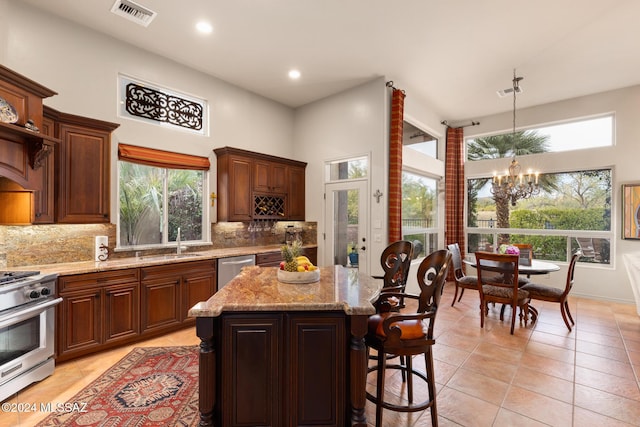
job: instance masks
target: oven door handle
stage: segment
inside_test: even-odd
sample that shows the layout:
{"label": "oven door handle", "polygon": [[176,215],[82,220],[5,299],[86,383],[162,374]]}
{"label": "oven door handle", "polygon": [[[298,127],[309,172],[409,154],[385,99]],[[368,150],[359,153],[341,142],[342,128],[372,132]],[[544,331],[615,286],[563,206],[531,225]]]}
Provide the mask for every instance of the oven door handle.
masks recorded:
{"label": "oven door handle", "polygon": [[58,304],[63,301],[62,297],[42,303],[33,305],[21,310],[18,312],[11,310],[13,312],[0,318],[0,327],[3,327],[5,323],[10,324],[14,324],[32,317],[34,313],[38,313]]}

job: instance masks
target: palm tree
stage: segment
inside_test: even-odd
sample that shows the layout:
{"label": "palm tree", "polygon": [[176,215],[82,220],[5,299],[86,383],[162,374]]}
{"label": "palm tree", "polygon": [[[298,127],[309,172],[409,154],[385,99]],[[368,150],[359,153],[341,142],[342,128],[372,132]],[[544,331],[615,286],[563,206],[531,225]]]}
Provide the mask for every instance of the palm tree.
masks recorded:
{"label": "palm tree", "polygon": [[[548,145],[548,136],[538,134],[534,131],[521,131],[511,134],[507,134],[478,138],[468,144],[468,160],[472,160],[494,159],[512,157],[523,155],[547,152],[549,148]],[[497,228],[509,228],[509,205],[510,201],[506,199],[499,199],[494,196],[493,198],[496,208]],[[469,197],[470,201],[476,200],[479,190],[487,184],[490,178],[475,180],[474,185],[468,189]],[[555,184],[552,178],[541,175],[539,179],[540,186],[544,189],[554,188]],[[506,236],[501,236],[501,244],[504,237]],[[506,239],[508,242],[508,235]]]}

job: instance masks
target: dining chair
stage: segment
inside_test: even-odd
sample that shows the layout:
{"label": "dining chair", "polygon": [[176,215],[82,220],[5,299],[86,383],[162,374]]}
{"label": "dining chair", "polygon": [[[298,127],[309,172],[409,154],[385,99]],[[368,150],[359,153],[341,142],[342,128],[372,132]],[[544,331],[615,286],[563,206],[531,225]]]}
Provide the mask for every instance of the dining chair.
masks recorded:
{"label": "dining chair", "polygon": [[[578,250],[572,257],[568,269],[565,286],[561,288],[534,283],[529,283],[520,289],[527,291],[532,300],[538,300],[559,303],[561,311],[562,317],[569,331],[572,331],[572,327],[575,323],[570,312],[568,302],[568,296],[574,283],[574,272],[577,261],[581,254]],[[537,312],[536,308],[530,307],[532,309]]]}
{"label": "dining chair", "polygon": [[493,252],[475,252],[476,260],[476,269],[478,277],[478,285],[480,300],[481,328],[484,328],[484,321],[489,308],[487,304],[492,303],[504,304],[500,312],[500,320],[504,320],[504,308],[507,304],[512,308],[510,333],[514,334],[515,319],[517,315],[517,309],[520,308],[520,320],[526,325],[529,315],[529,293],[525,290],[520,289],[518,285],[518,255],[491,253]]}
{"label": "dining chair", "polygon": [[[451,306],[455,306],[456,298],[459,303],[464,293],[464,289],[471,289],[478,290],[478,282],[476,276],[467,276],[464,271],[460,248],[457,242],[447,246],[452,255],[451,259],[452,259],[453,272],[454,276],[455,291]],[[458,290],[460,290],[460,295],[458,298]]]}
{"label": "dining chair", "polygon": [[[520,251],[520,256],[519,263],[522,263],[525,258],[530,266],[533,256],[533,248],[532,244],[522,243],[514,243],[511,245],[517,247]],[[519,274],[519,286],[521,287],[529,283],[530,283],[530,274],[525,277]]]}
{"label": "dining chair", "polygon": [[[403,292],[404,299],[417,301],[417,310],[410,312],[385,311],[371,316],[368,321],[368,329],[365,339],[368,354],[373,348],[377,353],[377,364],[368,367],[368,373],[376,372],[376,395],[366,392],[367,399],[376,404],[376,426],[382,426],[382,417],[383,409],[401,412],[416,412],[430,408],[432,425],[437,427],[436,390],[432,348],[435,343],[433,335],[435,321],[452,254],[447,250],[438,250],[428,255],[421,263],[417,272],[417,279],[420,290],[419,295]],[[397,369],[405,373],[407,378],[407,404],[393,403],[384,400],[386,369]],[[414,375],[426,383],[428,392],[428,399],[414,404],[413,383]],[[423,353],[425,360],[425,371],[421,372],[412,366],[412,357]],[[404,363],[395,364],[387,363],[387,355],[398,355],[404,357]]]}

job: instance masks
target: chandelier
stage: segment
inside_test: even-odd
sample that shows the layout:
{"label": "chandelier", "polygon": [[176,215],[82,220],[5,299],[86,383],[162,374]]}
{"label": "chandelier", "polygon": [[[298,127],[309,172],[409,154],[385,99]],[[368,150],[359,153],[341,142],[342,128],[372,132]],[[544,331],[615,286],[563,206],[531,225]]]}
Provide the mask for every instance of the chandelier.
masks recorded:
{"label": "chandelier", "polygon": [[510,202],[514,207],[519,199],[526,199],[540,192],[538,180],[539,176],[539,172],[533,172],[530,168],[525,175],[521,171],[521,166],[516,159],[516,95],[520,90],[519,83],[524,77],[516,77],[516,72],[514,68],[513,85],[513,124],[511,141],[513,145],[512,148],[513,155],[511,163],[502,176],[494,172],[492,181],[491,192],[496,200],[505,200]]}

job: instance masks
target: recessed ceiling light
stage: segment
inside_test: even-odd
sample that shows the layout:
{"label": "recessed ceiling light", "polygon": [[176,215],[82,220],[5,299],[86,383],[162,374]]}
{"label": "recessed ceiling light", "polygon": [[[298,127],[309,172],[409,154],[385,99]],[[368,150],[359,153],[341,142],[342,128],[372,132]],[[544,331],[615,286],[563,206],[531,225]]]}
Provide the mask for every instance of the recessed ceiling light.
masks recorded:
{"label": "recessed ceiling light", "polygon": [[212,25],[207,22],[203,21],[201,21],[196,24],[196,28],[200,33],[207,34],[212,33],[213,29]]}
{"label": "recessed ceiling light", "polygon": [[295,69],[291,69],[288,74],[289,78],[295,80],[300,78],[301,76],[301,72]]}

